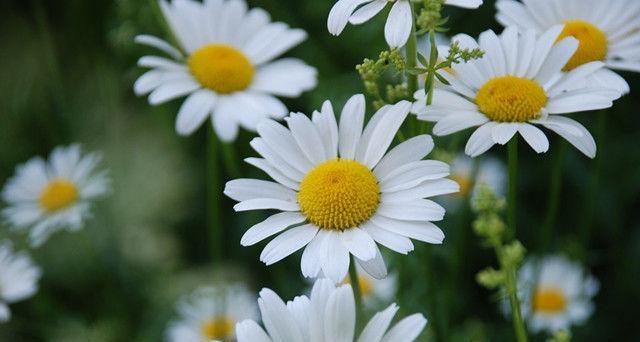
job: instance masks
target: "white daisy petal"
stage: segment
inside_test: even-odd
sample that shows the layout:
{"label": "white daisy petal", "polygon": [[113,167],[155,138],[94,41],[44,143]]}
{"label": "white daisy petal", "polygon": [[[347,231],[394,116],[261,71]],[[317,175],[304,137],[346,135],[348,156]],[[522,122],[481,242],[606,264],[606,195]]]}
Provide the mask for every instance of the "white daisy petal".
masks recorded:
{"label": "white daisy petal", "polygon": [[384,155],[394,138],[398,130],[404,121],[412,104],[407,101],[403,101],[395,105],[382,109],[374,115],[364,131],[356,149],[355,159],[361,162],[370,168],[374,168]]}
{"label": "white daisy petal", "polygon": [[387,307],[384,311],[376,313],[370,320],[365,327],[358,339],[357,342],[379,342],[382,338],[389,327],[393,318],[400,308],[394,303]]}
{"label": "white daisy petal", "polygon": [[245,232],[240,242],[242,246],[250,246],[255,244],[290,227],[290,226],[304,222],[306,218],[298,212],[285,212],[281,213],[275,214],[265,220],[253,226]]}
{"label": "white daisy petal", "polygon": [[433,244],[441,244],[443,241],[445,236],[441,229],[431,222],[425,222],[405,221],[396,219],[392,219],[381,216],[375,216],[371,221],[377,226],[396,234],[409,238]]}
{"label": "white daisy petal", "polygon": [[368,21],[384,9],[388,2],[387,0],[375,0],[357,9],[349,18],[349,23],[356,25],[361,24]]}
{"label": "white daisy petal", "polygon": [[376,257],[368,261],[364,261],[356,258],[359,266],[375,279],[383,279],[387,277],[387,269],[385,263],[379,250],[376,245],[377,252]]}
{"label": "white daisy petal", "polygon": [[268,243],[263,250],[259,258],[267,265],[271,265],[294,253],[308,244],[316,235],[318,231],[318,228],[312,225],[309,224],[289,229],[279,235]]}
{"label": "white daisy petal", "polygon": [[298,97],[305,91],[309,90],[315,87],[317,83],[317,70],[300,60],[291,58],[285,58],[261,66],[257,71],[251,85],[251,89],[257,91],[285,97]]}
{"label": "white daisy petal", "polygon": [[324,333],[326,341],[345,342],[352,342],[354,337],[356,320],[355,313],[355,299],[350,285],[343,285],[335,290],[329,297],[325,311],[325,320]]}
{"label": "white daisy petal", "polygon": [[237,323],[236,328],[236,334],[238,341],[266,342],[272,342],[268,335],[266,333],[258,324],[251,320],[246,320],[241,322]]}
{"label": "white daisy petal", "polygon": [[349,251],[352,254],[359,259],[364,261],[368,261],[374,258],[376,254],[376,250],[375,243],[370,236],[359,228],[353,228],[342,231],[339,235],[342,243]]}
{"label": "white daisy petal", "polygon": [[379,180],[387,177],[389,173],[399,167],[412,162],[420,160],[430,153],[434,146],[433,139],[427,135],[420,135],[407,140],[404,142],[396,146],[383,157],[373,170]]}
{"label": "white daisy petal", "polygon": [[217,95],[208,90],[200,90],[191,94],[182,105],[178,113],[176,121],[176,131],[181,135],[190,135],[206,121],[210,114],[212,109],[215,105],[217,99]]}
{"label": "white daisy petal", "polygon": [[385,26],[385,39],[391,48],[396,48],[404,46],[408,40],[410,35],[413,23],[412,11],[410,1],[396,1],[391,10]]}
{"label": "white daisy petal", "polygon": [[[594,158],[596,154],[596,144],[592,136],[585,127],[576,121],[569,118],[557,116],[550,116],[545,120],[540,122],[540,124],[555,132],[561,136],[583,153],[590,158]],[[574,127],[569,130],[564,128],[568,125]],[[582,134],[574,134],[576,129]]]}
{"label": "white daisy petal", "polygon": [[149,96],[148,100],[151,105],[156,105],[161,104],[186,95],[191,93],[202,87],[194,80],[185,78],[185,79],[170,83],[166,83],[153,90]]}
{"label": "white daisy petal", "polygon": [[499,123],[493,127],[491,134],[492,138],[495,143],[499,144],[504,145],[511,140],[518,130],[520,124],[516,123]]}
{"label": "white daisy petal", "polygon": [[180,60],[184,58],[181,52],[162,39],[149,35],[139,35],[134,38],[135,42],[142,45],[145,45],[156,48],[166,53],[175,59]]}
{"label": "white daisy petal", "polygon": [[341,242],[337,233],[331,231],[326,234],[324,246],[321,257],[321,264],[322,272],[336,283],[341,282],[346,277],[350,263],[348,251]]}
{"label": "white daisy petal", "polygon": [[276,199],[266,198],[257,198],[243,201],[239,203],[234,206],[234,210],[238,212],[244,211],[255,210],[273,209],[277,210],[286,211],[299,211],[300,209],[297,203],[293,202]]}
{"label": "white daisy petal", "polygon": [[471,157],[475,157],[485,152],[491,148],[495,143],[491,136],[493,128],[496,124],[495,122],[489,122],[478,128],[471,136],[467,143],[465,149],[465,153]]}
{"label": "white daisy petal", "polygon": [[549,142],[545,134],[539,129],[532,125],[528,124],[521,124],[518,128],[518,132],[522,135],[525,141],[538,153],[543,153],[548,151],[549,147]]}
{"label": "white daisy petal", "polygon": [[354,159],[357,147],[362,133],[365,113],[365,100],[364,95],[358,94],[350,98],[345,105],[340,116],[339,131],[339,151],[340,157],[347,159]]}
{"label": "white daisy petal", "polygon": [[224,191],[224,194],[237,201],[242,201],[259,198],[273,198],[282,200],[295,202],[297,200],[297,196],[296,192],[284,186],[277,183],[267,181],[251,179],[236,179],[226,183]]}
{"label": "white daisy petal", "polygon": [[403,319],[391,328],[384,336],[380,342],[411,342],[415,340],[426,326],[427,322],[426,318],[421,314],[414,314],[410,316]]}

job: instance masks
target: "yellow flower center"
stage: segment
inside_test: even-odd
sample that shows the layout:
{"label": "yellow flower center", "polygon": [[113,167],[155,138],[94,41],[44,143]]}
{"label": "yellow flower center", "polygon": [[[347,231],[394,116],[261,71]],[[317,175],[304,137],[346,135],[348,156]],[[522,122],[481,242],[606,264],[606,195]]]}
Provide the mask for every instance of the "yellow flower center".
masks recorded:
{"label": "yellow flower center", "polygon": [[562,290],[554,288],[545,288],[536,290],[534,295],[532,304],[534,312],[550,313],[552,314],[561,312],[565,310],[567,304],[567,300]]}
{"label": "yellow flower center", "polygon": [[202,334],[209,340],[222,340],[230,338],[233,335],[234,321],[226,317],[217,317],[206,322],[202,324],[201,329]]}
{"label": "yellow flower center", "polygon": [[231,46],[220,44],[212,44],[201,48],[193,53],[188,60],[188,66],[193,76],[205,87],[222,94],[227,94],[246,89],[250,85],[255,73],[255,69],[249,60],[242,52]]}
{"label": "yellow flower center", "polygon": [[324,229],[343,230],[355,227],[369,219],[375,212],[379,203],[380,191],[376,177],[366,166],[352,160],[336,159],[320,164],[307,174],[301,183],[298,198],[302,211],[310,222]]}
{"label": "yellow flower center", "polygon": [[54,212],[58,210],[66,208],[73,204],[78,199],[78,191],[75,185],[71,182],[65,179],[54,179],[44,189],[40,195],[39,201],[41,206],[48,212]]}
{"label": "yellow flower center", "polygon": [[546,104],[548,99],[543,88],[535,81],[523,78],[512,76],[503,76],[491,80],[484,84],[478,92],[476,98],[476,102],[481,112],[493,121],[504,122],[524,122],[535,119],[539,116],[541,110]]}
{"label": "yellow flower center", "polygon": [[458,183],[460,187],[460,191],[455,195],[457,196],[465,198],[470,193],[471,189],[471,184],[472,182],[470,178],[466,175],[452,175],[450,178],[454,181]]}
{"label": "yellow flower center", "polygon": [[564,28],[557,41],[559,41],[567,37],[572,36],[576,38],[579,42],[579,46],[576,52],[563,69],[565,71],[570,71],[581,65],[595,61],[601,61],[606,58],[608,50],[608,40],[606,34],[597,27],[587,22],[579,20],[571,20],[565,22]]}

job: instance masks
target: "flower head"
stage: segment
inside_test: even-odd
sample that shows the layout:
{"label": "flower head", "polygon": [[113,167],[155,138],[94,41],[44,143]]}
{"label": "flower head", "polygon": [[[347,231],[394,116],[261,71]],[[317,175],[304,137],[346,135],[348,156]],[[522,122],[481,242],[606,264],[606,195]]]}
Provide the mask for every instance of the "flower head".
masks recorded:
{"label": "flower head", "polygon": [[597,87],[605,87],[614,89],[622,93],[629,93],[629,86],[625,80],[610,69],[614,69],[640,72],[640,55],[638,42],[640,38],[640,32],[637,19],[640,14],[640,2],[636,1],[616,0],[541,0],[531,1],[499,0],[496,5],[498,11],[496,17],[499,22],[505,26],[516,26],[523,30],[532,30],[541,33],[556,25],[563,24],[564,28],[558,39],[571,36],[579,41],[579,46],[575,53],[564,66],[562,70],[569,71],[590,62],[599,61],[605,63],[606,67],[599,70],[590,75],[589,82]]}
{"label": "flower head", "polygon": [[594,311],[592,300],[599,288],[597,280],[590,275],[578,264],[569,260],[565,256],[555,255],[542,258],[530,258],[521,268],[518,275],[518,290],[524,318],[526,319],[530,329],[534,332],[545,330],[551,332],[567,329],[576,324],[584,323]]}
{"label": "flower head", "polygon": [[55,232],[62,229],[77,231],[83,227],[83,222],[90,214],[91,201],[108,193],[109,181],[105,172],[99,172],[95,170],[102,157],[98,153],[93,153],[82,156],[80,145],[75,144],[67,147],[56,147],[52,152],[48,161],[35,157],[23,165],[17,167],[16,174],[8,181],[3,190],[2,199],[10,205],[1,212],[3,216],[16,230],[30,229],[29,239],[32,246],[40,246]]}
{"label": "flower head", "polygon": [[38,281],[41,275],[40,270],[25,253],[14,253],[11,243],[7,241],[0,242],[0,323],[8,321],[11,315],[8,305],[25,299],[34,295],[38,289]]}
{"label": "flower head", "polygon": [[[407,42],[411,33],[413,22],[413,18],[410,0],[339,0],[332,8],[329,15],[327,24],[329,32],[334,35],[340,35],[348,23],[356,25],[361,24],[368,21],[384,9],[388,4],[393,3],[392,7],[385,26],[385,36],[387,43],[393,48],[403,47]],[[466,8],[477,8],[482,4],[482,0],[446,0],[444,4]]]}
{"label": "flower head", "polygon": [[167,340],[171,342],[198,342],[221,341],[235,341],[235,325],[242,320],[255,318],[257,314],[257,308],[253,295],[242,285],[231,284],[231,285],[201,288],[197,290],[178,304],[179,320],[172,322],[167,332]]}
{"label": "flower head", "polygon": [[436,121],[433,131],[435,135],[448,135],[471,127],[480,126],[470,137],[465,150],[468,155],[475,157],[487,151],[495,144],[505,144],[518,132],[536,152],[541,153],[548,151],[549,142],[544,133],[533,124],[540,125],[559,134],[586,155],[592,158],[596,155],[596,145],[590,133],[579,123],[562,115],[571,113],[612,107],[612,101],[620,97],[620,92],[606,88],[586,85],[588,77],[604,66],[602,62],[587,63],[565,73],[561,71],[577,49],[579,44],[575,38],[569,37],[558,41],[564,26],[555,26],[537,37],[534,30],[519,34],[515,27],[509,27],[498,37],[492,30],[482,33],[478,43],[467,35],[458,35],[452,39],[467,48],[481,48],[485,53],[483,58],[452,66],[454,72],[441,74],[450,83],[450,87],[434,89],[433,104],[426,106],[426,95],[424,90],[416,91],[413,110],[421,120]]}
{"label": "flower head", "polygon": [[248,9],[244,0],[216,0],[201,2],[190,0],[175,0],[170,3],[164,0],[160,0],[161,9],[173,33],[179,42],[181,50],[158,38],[146,35],[136,37],[136,42],[158,48],[173,59],[147,55],[139,60],[139,66],[152,69],[139,78],[133,87],[137,95],[149,95],[149,102],[154,106],[183,96],[187,96],[179,111],[176,121],[176,131],[182,135],[189,135],[199,128],[209,117],[219,138],[224,141],[233,141],[236,137],[240,127],[253,131],[260,120],[268,117],[280,118],[288,112],[285,106],[276,96],[297,97],[303,92],[316,86],[316,70],[298,59],[289,58],[273,60],[306,39],[306,33],[299,29],[292,29],[283,23],[270,21],[270,15],[260,8]]}
{"label": "flower head", "polygon": [[347,273],[351,253],[368,273],[377,278],[386,277],[386,268],[376,242],[404,255],[414,249],[410,238],[430,243],[441,243],[444,237],[442,231],[431,222],[442,220],[446,210],[426,197],[458,192],[458,184],[445,178],[449,173],[449,166],[441,161],[422,160],[433,148],[432,138],[424,134],[408,140],[386,153],[409,110],[411,104],[406,101],[384,107],[375,114],[364,129],[365,105],[364,95],[355,95],[345,105],[338,125],[331,103],[325,102],[321,112],[314,112],[312,119],[300,113],[293,113],[287,119],[288,129],[273,120],[264,121],[258,127],[259,138],[253,140],[250,145],[264,158],[250,158],[245,161],[264,171],[277,182],[248,179],[239,179],[227,183],[225,194],[240,202],[235,207],[236,211],[271,209],[283,211],[248,229],[240,242],[247,247],[274,235],[279,235],[263,249],[260,260],[270,265],[305,247],[301,263],[302,273],[308,277],[316,277],[320,271],[337,283],[342,281]]}
{"label": "flower head", "polygon": [[[246,320],[236,325],[236,333],[238,337],[238,342],[267,342],[271,341],[304,342],[308,341],[323,342],[353,342],[355,337],[355,325],[356,321],[355,302],[351,286],[347,284],[336,287],[330,279],[318,279],[315,284],[311,293],[310,297],[302,296],[297,297],[285,304],[279,296],[270,289],[263,289],[258,300],[262,318],[266,331],[254,321]],[[420,334],[428,322],[422,314],[414,314],[403,319],[389,329],[392,320],[399,309],[397,305],[393,304],[386,309],[373,316],[359,336],[357,342],[399,341],[408,342],[414,341]]]}

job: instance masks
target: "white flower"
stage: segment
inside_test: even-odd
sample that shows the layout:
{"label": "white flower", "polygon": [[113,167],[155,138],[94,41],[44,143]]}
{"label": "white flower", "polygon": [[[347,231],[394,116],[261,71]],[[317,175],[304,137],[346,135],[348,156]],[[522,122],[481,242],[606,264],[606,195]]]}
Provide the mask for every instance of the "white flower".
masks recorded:
{"label": "white flower", "polygon": [[[413,19],[411,5],[409,0],[339,0],[332,8],[329,15],[327,24],[329,32],[334,35],[340,35],[348,23],[356,25],[361,24],[368,21],[385,8],[387,4],[394,3],[389,14],[385,27],[385,37],[388,44],[393,48],[401,47],[405,45],[410,35],[413,23]],[[444,4],[466,8],[477,8],[482,4],[482,0],[447,0]]]}
{"label": "white flower", "polygon": [[195,132],[210,116],[216,133],[221,140],[227,142],[235,140],[240,127],[254,132],[258,122],[267,117],[280,118],[287,114],[287,107],[275,96],[297,97],[304,91],[311,89],[316,85],[316,70],[298,59],[289,58],[273,60],[307,38],[303,30],[290,28],[284,23],[270,21],[270,14],[259,8],[248,10],[244,0],[211,0],[202,2],[191,0],[175,0],[171,3],[160,0],[161,9],[171,29],[187,56],[161,39],[146,35],[136,37],[136,42],[157,48],[169,55],[172,59],[154,56],[143,56],[137,64],[152,69],[140,77],[133,86],[137,95],[149,94],[149,103],[156,105],[184,96],[188,96],[180,108],[176,121],[176,131],[183,136]]}
{"label": "white flower", "polygon": [[105,172],[99,172],[95,170],[101,159],[99,154],[93,153],[82,156],[80,145],[76,144],[66,147],[61,146],[54,148],[47,162],[39,157],[35,157],[23,165],[17,167],[15,175],[8,181],[3,190],[2,199],[10,205],[2,211],[3,217],[17,230],[30,229],[29,239],[32,246],[36,247],[41,245],[54,233],[59,230],[77,231],[83,227],[83,221],[90,216],[91,201],[107,193],[109,182]]}
{"label": "white flower", "polygon": [[[494,193],[500,197],[504,196],[506,187],[507,173],[504,163],[497,159],[492,157],[483,158],[478,163],[475,179],[473,179],[474,160],[463,154],[459,154],[451,165],[451,178],[460,185],[460,191],[457,195],[461,198],[465,198],[469,195],[475,197],[478,187],[483,184],[489,187]],[[470,187],[473,183],[473,188]]]}
{"label": "white flower", "polygon": [[442,243],[444,236],[443,232],[431,222],[444,219],[445,209],[426,198],[458,191],[458,184],[443,177],[449,176],[449,166],[442,162],[422,159],[433,149],[433,139],[427,135],[417,136],[397,146],[385,154],[412,105],[406,101],[383,107],[373,116],[364,130],[365,100],[363,95],[355,95],[344,105],[338,126],[331,102],[325,101],[321,112],[314,112],[312,120],[300,113],[293,113],[286,119],[289,129],[272,120],[265,120],[258,127],[259,138],[253,140],[250,145],[264,158],[247,158],[247,162],[263,170],[278,183],[251,179],[239,179],[227,183],[225,194],[240,202],[234,207],[236,211],[271,209],[283,211],[248,229],[240,243],[246,247],[274,235],[279,235],[263,249],[260,259],[270,265],[305,247],[301,262],[302,274],[307,277],[315,277],[321,272],[338,283],[346,276],[352,253],[367,272],[378,279],[386,276],[386,268],[376,242],[404,255],[414,249],[410,238],[430,243]]}
{"label": "white flower", "polygon": [[13,254],[11,242],[5,241],[0,244],[0,323],[8,321],[11,316],[10,310],[8,304],[17,302],[33,296],[38,291],[38,281],[41,275],[40,270],[25,253],[21,252]]}
{"label": "white flower", "polygon": [[603,87],[608,87],[624,93],[629,93],[629,86],[625,80],[617,74],[609,69],[614,69],[640,72],[640,1],[631,0],[526,0],[522,2],[510,0],[499,0],[496,5],[498,11],[496,17],[499,22],[506,26],[514,25],[526,30],[534,30],[540,34],[555,25],[562,24],[566,25],[560,37],[572,36],[579,40],[580,45],[577,51],[565,66],[565,70],[571,70],[583,64],[594,61],[601,61],[605,63],[607,68],[603,68],[593,74],[590,78],[590,83]]}
{"label": "white flower", "polygon": [[[592,299],[598,291],[599,283],[578,264],[569,260],[563,256],[557,255],[555,256],[548,256],[541,259],[531,258],[522,266],[518,274],[518,290],[523,316],[532,332],[546,331],[553,332],[560,330],[569,329],[571,325],[582,324],[590,317],[594,310]],[[510,308],[507,304],[505,308]]]}
{"label": "white flower", "polygon": [[[356,319],[354,296],[350,285],[343,285],[336,288],[332,281],[327,279],[320,279],[315,282],[310,298],[303,296],[297,297],[285,304],[279,296],[270,289],[263,289],[258,300],[262,318],[266,331],[255,322],[251,320],[246,320],[236,325],[236,332],[239,342],[354,342]],[[397,305],[393,304],[386,309],[376,314],[367,324],[357,340],[359,342],[410,342],[415,340],[420,334],[428,322],[422,314],[414,314],[403,319],[389,329],[390,324],[399,309]]]}
{"label": "white flower", "polygon": [[555,26],[538,37],[533,30],[520,34],[515,27],[509,27],[498,37],[492,30],[482,33],[478,43],[469,36],[459,35],[451,39],[459,42],[461,47],[482,49],[485,53],[483,58],[466,63],[453,65],[453,73],[440,73],[451,83],[450,87],[434,90],[433,105],[426,107],[425,90],[416,91],[413,112],[417,114],[419,119],[437,122],[433,129],[435,135],[443,136],[458,132],[471,127],[480,126],[470,137],[465,150],[468,155],[475,157],[487,151],[495,144],[505,144],[518,132],[537,153],[547,152],[550,143],[543,132],[531,124],[538,124],[556,132],[592,159],[596,153],[596,145],[590,133],[579,123],[562,115],[564,114],[612,107],[612,101],[620,97],[619,91],[598,87],[587,87],[587,77],[602,67],[603,62],[590,62],[563,74],[562,69],[578,47],[578,41],[570,36],[557,43],[564,26]]}
{"label": "white flower", "polygon": [[221,341],[235,341],[235,335],[234,326],[239,322],[246,319],[252,319],[257,317],[257,308],[254,295],[241,285],[233,284],[231,285],[200,288],[179,303],[177,307],[180,319],[172,322],[165,336],[168,342],[198,342]]}

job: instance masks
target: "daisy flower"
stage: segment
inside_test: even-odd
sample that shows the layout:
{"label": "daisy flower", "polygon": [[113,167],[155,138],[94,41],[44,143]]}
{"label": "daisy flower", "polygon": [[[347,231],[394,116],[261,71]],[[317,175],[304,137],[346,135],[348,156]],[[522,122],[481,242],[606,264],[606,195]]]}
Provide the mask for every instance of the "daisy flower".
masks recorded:
{"label": "daisy flower", "polygon": [[[392,7],[385,26],[385,39],[392,49],[404,46],[407,42],[410,35],[413,23],[413,19],[411,5],[409,0],[339,0],[332,8],[329,14],[327,25],[330,33],[334,35],[340,35],[348,23],[356,25],[366,22],[383,10],[389,3],[393,3]],[[446,0],[444,4],[466,8],[477,8],[482,4],[483,0]]]}
{"label": "daisy flower", "polygon": [[596,155],[596,145],[591,135],[583,125],[561,114],[608,108],[612,106],[612,101],[620,97],[620,92],[602,87],[587,87],[587,77],[604,66],[603,62],[593,62],[582,65],[566,73],[562,69],[578,48],[578,41],[573,37],[562,38],[563,25],[551,27],[537,38],[534,30],[519,34],[515,27],[509,27],[498,37],[492,30],[482,33],[478,43],[469,36],[459,35],[453,38],[464,48],[480,48],[486,53],[482,58],[453,66],[453,73],[441,73],[452,86],[442,89],[434,89],[433,104],[427,107],[425,90],[419,90],[415,95],[416,100],[412,110],[422,120],[437,122],[432,130],[434,134],[440,136],[452,134],[479,125],[468,141],[464,152],[470,156],[476,157],[490,149],[494,144],[505,144],[518,132],[537,153],[547,152],[550,143],[543,132],[533,124],[540,125],[557,133],[586,155],[592,158]]}
{"label": "daisy flower", "polygon": [[414,249],[410,238],[430,243],[442,243],[444,236],[443,232],[431,222],[443,219],[446,210],[426,197],[458,192],[458,184],[445,178],[449,173],[449,166],[442,162],[422,159],[433,149],[433,141],[429,135],[417,136],[397,146],[385,154],[412,105],[406,101],[384,107],[375,113],[364,130],[365,100],[364,95],[355,95],[345,105],[338,125],[331,103],[325,102],[320,112],[314,112],[312,119],[300,113],[293,113],[286,119],[289,129],[272,120],[265,120],[258,127],[259,138],[253,140],[250,145],[264,158],[247,158],[247,162],[266,172],[275,182],[250,179],[239,179],[227,183],[224,194],[239,202],[234,208],[238,211],[273,209],[281,211],[249,229],[241,239],[242,246],[250,246],[273,235],[278,235],[264,249],[259,259],[270,265],[305,247],[301,262],[302,274],[307,277],[316,277],[321,272],[339,284],[347,274],[351,253],[367,272],[378,279],[386,276],[386,268],[376,242],[404,255]]}
{"label": "daisy flower", "polygon": [[[297,297],[285,304],[281,298],[270,289],[263,289],[258,300],[262,318],[266,331],[254,321],[246,320],[236,325],[236,332],[239,342],[305,342],[309,341],[322,342],[353,342],[355,337],[356,319],[355,301],[351,286],[347,284],[336,287],[330,279],[318,279],[315,284],[311,293],[310,297],[302,296]],[[389,329],[390,324],[399,308],[395,303],[373,316],[358,337],[357,342],[378,342],[383,341],[406,342],[414,341],[420,334],[428,322],[422,314],[414,314],[403,319]]]}
{"label": "daisy flower", "polygon": [[38,281],[41,275],[40,270],[25,253],[14,253],[10,242],[6,241],[0,243],[0,323],[9,321],[11,314],[8,305],[25,299],[34,295],[38,289]]}
{"label": "daisy flower", "polygon": [[555,256],[548,256],[541,259],[531,258],[521,267],[518,276],[518,290],[520,299],[522,303],[521,308],[530,330],[534,332],[546,331],[551,332],[568,329],[573,325],[582,324],[590,317],[594,310],[592,299],[598,291],[599,283],[578,264],[569,260],[563,256],[557,255]]}
{"label": "daisy flower", "polygon": [[171,3],[160,0],[160,6],[168,24],[179,43],[181,50],[156,37],[145,35],[136,37],[136,42],[154,47],[167,54],[171,59],[155,56],[143,56],[137,64],[150,69],[135,82],[134,89],[137,95],[149,95],[149,104],[156,105],[184,96],[188,96],[177,113],[176,130],[180,135],[188,135],[194,132],[210,117],[217,136],[225,142],[234,141],[241,127],[254,132],[258,122],[266,117],[281,118],[287,114],[286,106],[275,96],[288,97],[298,97],[304,91],[315,88],[317,71],[298,59],[288,58],[273,60],[306,39],[306,33],[302,30],[289,28],[285,23],[271,22],[269,14],[260,8],[248,9],[244,0],[211,0],[202,2],[191,0],[175,0]]}
{"label": "daisy flower", "polygon": [[83,221],[90,216],[91,202],[107,193],[109,188],[109,181],[106,175],[106,171],[95,171],[102,157],[97,153],[92,153],[82,156],[80,145],[76,144],[66,147],[56,147],[52,152],[47,162],[38,156],[17,167],[15,176],[9,179],[2,192],[2,198],[9,206],[2,211],[3,218],[17,230],[23,230],[30,229],[29,237],[30,243],[34,248],[43,244],[52,234],[60,230],[77,231],[83,227]]}
{"label": "daisy flower", "polygon": [[[451,164],[451,178],[460,185],[460,192],[456,194],[460,198],[465,198],[470,195],[475,196],[478,187],[482,184],[487,185],[497,196],[504,196],[506,187],[507,173],[505,165],[499,160],[493,157],[483,158],[479,163],[477,173],[474,180],[473,177],[474,160],[463,154],[459,154]],[[475,184],[473,188],[471,184]]]}
{"label": "daisy flower", "polygon": [[171,323],[166,335],[167,342],[186,342],[235,341],[234,325],[242,320],[257,318],[257,308],[254,295],[242,285],[233,284],[231,285],[200,288],[179,303],[177,308],[180,318]]}
{"label": "daisy flower", "polygon": [[579,46],[576,52],[564,67],[564,71],[570,71],[581,65],[595,61],[603,61],[607,67],[599,70],[590,76],[590,82],[602,87],[609,87],[623,93],[629,93],[629,86],[625,80],[610,69],[640,72],[640,6],[640,2],[635,0],[525,0],[521,2],[512,0],[499,0],[496,5],[498,11],[496,17],[499,22],[505,26],[513,25],[525,30],[534,30],[540,34],[555,25],[561,24],[565,25],[559,39],[570,36],[575,37],[579,42]]}

